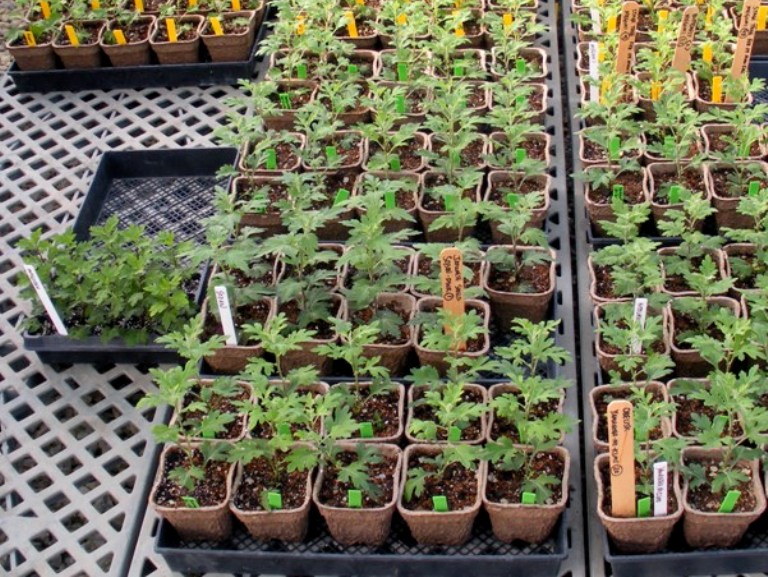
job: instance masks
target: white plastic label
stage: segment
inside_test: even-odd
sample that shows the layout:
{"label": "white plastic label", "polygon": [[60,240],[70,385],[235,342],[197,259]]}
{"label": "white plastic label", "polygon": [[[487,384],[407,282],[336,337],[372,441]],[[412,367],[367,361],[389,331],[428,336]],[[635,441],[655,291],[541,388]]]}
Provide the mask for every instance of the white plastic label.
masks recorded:
{"label": "white plastic label", "polygon": [[593,7],[590,11],[593,27],[593,32],[596,36],[601,34],[601,20],[599,10]]}
{"label": "white plastic label", "polygon": [[667,462],[658,462],[653,465],[654,481],[654,517],[665,516],[668,514],[667,503],[667,489],[668,467]]}
{"label": "white plastic label", "polygon": [[599,43],[595,41],[591,41],[588,46],[589,68],[589,75],[592,82],[589,87],[590,91],[590,102],[599,102],[600,98],[599,73]]}
{"label": "white plastic label", "polygon": [[53,324],[58,334],[67,336],[68,332],[61,319],[40,279],[34,266],[24,264],[24,269],[31,283]]}
{"label": "white plastic label", "polygon": [[227,292],[226,287],[217,285],[214,289],[223,330],[226,340],[226,344],[232,346],[237,346],[237,338],[235,330],[231,308]]}
{"label": "white plastic label", "polygon": [[[635,322],[641,329],[645,328],[648,304],[648,298],[637,298],[634,302],[633,318]],[[642,354],[642,343],[637,339],[633,339],[632,346],[632,354]]]}

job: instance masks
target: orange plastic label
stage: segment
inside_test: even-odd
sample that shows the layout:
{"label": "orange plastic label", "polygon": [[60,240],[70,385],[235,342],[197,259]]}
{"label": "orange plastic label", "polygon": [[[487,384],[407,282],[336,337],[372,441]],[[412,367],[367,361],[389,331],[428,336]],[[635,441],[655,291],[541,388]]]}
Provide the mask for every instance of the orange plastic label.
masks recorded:
{"label": "orange plastic label", "polygon": [[660,98],[662,90],[662,86],[661,82],[655,81],[651,84],[650,96],[652,101],[658,101]]}
{"label": "orange plastic label", "polygon": [[669,10],[660,10],[658,13],[658,27],[657,29],[660,34],[663,30],[669,15]]}
{"label": "orange plastic label", "polygon": [[304,34],[306,30],[305,23],[305,18],[303,15],[299,15],[298,17],[297,15],[296,34],[298,35],[302,35]]}
{"label": "orange plastic label", "polygon": [[127,43],[126,39],[122,30],[116,29],[117,30],[113,30],[113,34],[117,43],[117,44],[122,45],[128,44]]}
{"label": "orange plastic label", "polygon": [[610,468],[611,499],[612,513],[614,517],[630,518],[636,516],[634,449],[634,433],[633,406],[628,400],[615,400],[608,405],[607,412],[609,439],[608,448]]}
{"label": "orange plastic label", "polygon": [[713,50],[711,44],[705,44],[702,49],[702,60],[706,63],[712,64],[713,59]]}
{"label": "orange plastic label", "polygon": [[67,35],[69,41],[72,46],[76,47],[80,45],[80,43],[74,28],[72,25],[67,24],[65,27],[65,31]]}
{"label": "orange plastic label", "polygon": [[178,36],[176,27],[175,22],[172,18],[166,18],[165,20],[168,36],[170,42],[178,42]]}
{"label": "orange plastic label", "polygon": [[24,31],[23,34],[24,40],[26,45],[29,46],[36,46],[36,43],[35,38],[32,32],[30,31]]}
{"label": "orange plastic label", "polygon": [[504,13],[502,17],[503,25],[505,29],[507,29],[511,27],[513,22],[513,17],[511,13]]}
{"label": "orange plastic label", "polygon": [[608,18],[607,25],[607,33],[611,34],[616,32],[617,24],[617,18],[616,16],[612,16]]}
{"label": "orange plastic label", "polygon": [[[463,38],[465,35],[463,24],[460,23],[456,25],[455,31],[455,35],[460,38]],[[458,15],[458,11],[453,11],[454,18]]]}
{"label": "orange plastic label", "polygon": [[712,94],[711,97],[713,103],[722,103],[722,76],[714,76],[712,79],[712,85],[711,90]]}
{"label": "orange plastic label", "polygon": [[91,0],[91,6],[92,10],[97,11],[95,10],[100,10],[101,6],[100,4],[100,0]]}
{"label": "orange plastic label", "polygon": [[232,0],[231,4],[232,6],[233,11],[241,11],[242,9],[240,0]]}

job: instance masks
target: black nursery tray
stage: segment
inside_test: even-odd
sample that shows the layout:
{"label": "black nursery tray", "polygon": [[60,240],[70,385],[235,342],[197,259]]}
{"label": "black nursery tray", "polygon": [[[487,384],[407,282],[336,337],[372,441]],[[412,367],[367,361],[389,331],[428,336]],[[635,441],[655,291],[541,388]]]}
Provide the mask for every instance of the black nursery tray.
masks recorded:
{"label": "black nursery tray", "polygon": [[[212,201],[216,185],[226,186],[226,179],[217,178],[216,173],[222,166],[235,164],[237,153],[235,148],[204,148],[200,149],[108,152],[103,155],[74,226],[75,234],[80,241],[88,238],[90,227],[104,223],[111,216],[116,215],[121,227],[136,224],[144,225],[149,235],[164,230],[171,230],[178,241],[203,241],[203,231],[201,220],[213,214]],[[36,336],[24,333],[24,343],[26,348],[37,353],[41,361],[49,363],[176,363],[179,359],[176,354],[157,344],[129,345],[119,341],[103,342],[97,337],[78,340],[58,335]],[[204,295],[206,273],[202,271],[196,294],[196,303],[200,304]]]}
{"label": "black nursery tray", "polygon": [[561,563],[567,554],[566,532],[567,522],[563,516],[548,540],[539,545],[527,545],[523,543],[504,544],[494,538],[487,515],[482,511],[477,519],[471,539],[462,547],[435,547],[419,545],[412,538],[405,523],[396,514],[393,518],[392,530],[386,543],[379,547],[361,546],[341,547],[333,539],[318,514],[310,520],[310,532],[301,544],[283,544],[277,541],[263,542],[254,540],[237,521],[231,538],[221,543],[182,541],[169,523],[161,521],[155,550],[163,555],[171,568],[182,573],[224,572],[239,573],[257,568],[259,573],[291,575],[349,575],[415,577],[465,577],[469,575],[481,575],[485,577],[507,577],[511,575],[525,575],[529,577],[557,576]]}

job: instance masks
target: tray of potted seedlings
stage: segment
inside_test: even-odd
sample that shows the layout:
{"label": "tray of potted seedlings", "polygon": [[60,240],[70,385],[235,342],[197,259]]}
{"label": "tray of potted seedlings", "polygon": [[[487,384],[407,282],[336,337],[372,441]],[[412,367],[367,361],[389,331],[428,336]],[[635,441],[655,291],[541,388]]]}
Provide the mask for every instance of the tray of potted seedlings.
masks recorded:
{"label": "tray of potted seedlings", "polygon": [[5,45],[15,59],[8,73],[20,92],[36,92],[155,87],[202,86],[236,84],[239,79],[252,77],[259,60],[257,49],[268,25],[264,21],[268,11],[263,0],[186,0],[177,3],[154,0],[130,0],[126,2],[111,0],[76,0],[60,2],[18,0],[18,7],[23,21],[22,26],[11,31]]}
{"label": "tray of potted seedlings", "polygon": [[207,266],[187,256],[198,252],[197,245],[205,240],[204,219],[214,215],[215,188],[226,188],[228,179],[217,174],[222,165],[234,166],[238,151],[231,148],[205,149],[109,152],[103,155],[73,229],[44,240],[38,232],[19,243],[20,255],[27,268],[27,275],[18,277],[23,291],[32,303],[32,312],[22,323],[25,347],[37,353],[42,361],[52,363],[129,362],[133,363],[178,362],[179,356],[153,339],[178,328],[200,309],[205,293]]}
{"label": "tray of potted seedlings", "polygon": [[[163,518],[155,546],[176,570],[322,572],[419,574],[476,570],[500,575],[514,569],[552,576],[580,554],[579,449],[573,417],[578,412],[575,394],[565,386],[574,382],[570,257],[554,11],[527,2],[471,3],[390,3],[377,7],[327,2],[305,4],[277,2],[278,18],[262,44],[271,65],[263,82],[242,82],[243,96],[229,100],[232,112],[216,136],[241,152],[235,179],[216,199],[217,214],[207,222],[207,242],[190,255],[193,265],[211,261],[212,273],[200,318],[163,340],[188,359],[184,366],[155,374],[159,390],[144,403],[174,407],[176,421],[158,431],[158,441],[173,447],[157,468],[157,486],[149,501]],[[254,391],[247,402],[213,399],[231,383],[243,383]],[[218,425],[242,420],[241,438],[220,439]],[[182,519],[204,511],[219,514],[218,520],[186,526]],[[210,467],[219,480],[200,485]],[[224,417],[217,409],[229,402],[235,410]]]}
{"label": "tray of potted seedlings", "polygon": [[[579,1],[566,7],[566,52],[574,158],[574,205],[580,310],[584,427],[593,434],[586,447],[590,574],[628,576],[764,572],[768,543],[765,519],[765,486],[760,471],[768,427],[765,379],[764,315],[766,254],[763,250],[768,192],[764,124],[767,108],[751,96],[765,86],[747,73],[750,22],[734,25],[717,2],[677,7]],[[745,2],[739,13],[755,14],[755,2]]]}

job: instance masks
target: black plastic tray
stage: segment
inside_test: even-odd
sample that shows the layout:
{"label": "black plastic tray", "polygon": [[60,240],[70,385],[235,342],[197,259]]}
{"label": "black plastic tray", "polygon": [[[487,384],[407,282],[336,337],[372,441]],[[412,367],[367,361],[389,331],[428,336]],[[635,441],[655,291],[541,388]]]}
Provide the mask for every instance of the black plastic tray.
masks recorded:
{"label": "black plastic tray", "polygon": [[[227,180],[215,177],[217,172],[223,165],[234,165],[238,152],[233,148],[203,148],[201,149],[105,152],[101,160],[74,226],[75,235],[81,240],[87,239],[90,226],[101,224],[112,215],[118,216],[120,225],[137,224],[145,225],[149,235],[164,230],[172,230],[179,241],[192,240],[203,241],[202,219],[213,214],[212,200],[215,185],[227,186]],[[79,340],[59,335],[35,336],[24,333],[24,344],[27,349],[36,352],[42,361],[48,363],[174,363],[179,361],[177,354],[158,344],[128,345],[118,341],[104,343],[96,337]],[[199,307],[204,296],[207,272],[202,270],[195,298]]]}
{"label": "black plastic tray", "polygon": [[135,88],[198,86],[236,85],[239,79],[253,77],[256,66],[261,59],[256,53],[268,26],[267,13],[259,29],[247,60],[231,62],[211,62],[201,41],[201,52],[205,61],[192,64],[158,64],[153,54],[153,64],[144,66],[112,67],[106,55],[102,54],[102,66],[94,69],[65,69],[61,67],[54,70],[32,71],[21,71],[14,61],[8,71],[18,91],[23,93],[34,92],[105,90]]}

